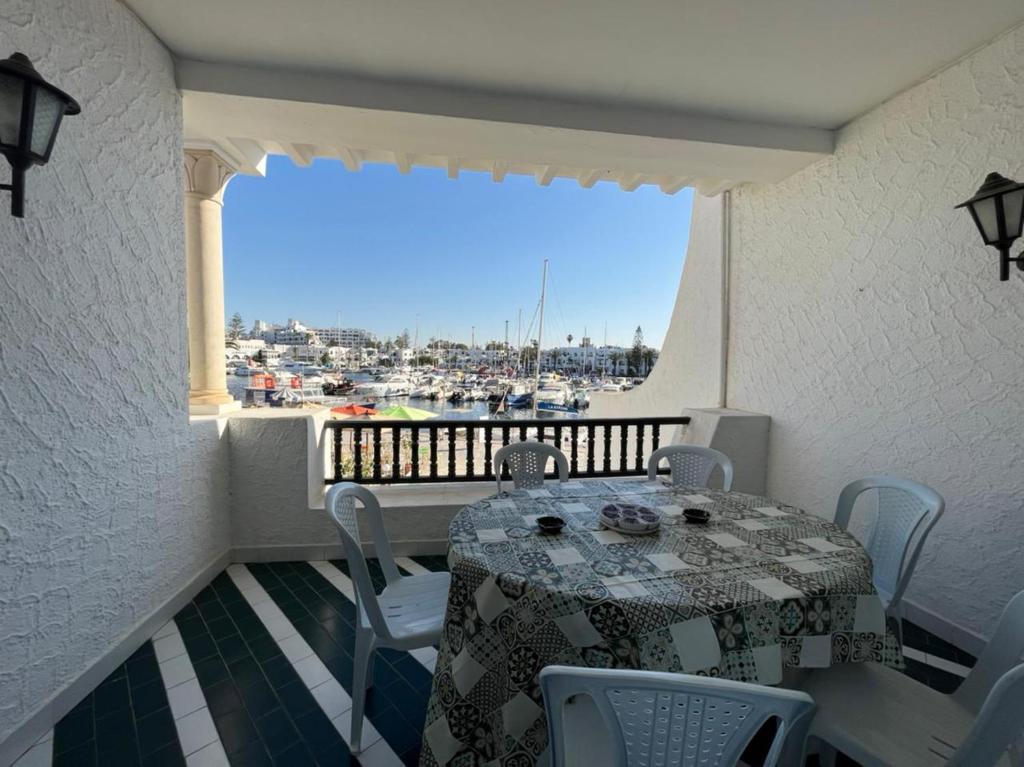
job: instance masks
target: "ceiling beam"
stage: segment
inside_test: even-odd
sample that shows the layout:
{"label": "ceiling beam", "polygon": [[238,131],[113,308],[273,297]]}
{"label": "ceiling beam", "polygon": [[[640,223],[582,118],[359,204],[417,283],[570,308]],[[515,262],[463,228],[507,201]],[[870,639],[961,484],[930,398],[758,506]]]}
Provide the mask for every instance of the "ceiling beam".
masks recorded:
{"label": "ceiling beam", "polygon": [[348,171],[353,172],[357,172],[361,170],[363,158],[362,151],[343,146],[339,146],[335,148],[338,156]]}
{"label": "ceiling beam", "polygon": [[578,181],[581,187],[589,189],[593,187],[595,183],[605,177],[605,171],[600,169],[596,169],[583,173],[578,177]]}
{"label": "ceiling beam", "polygon": [[395,163],[400,173],[407,174],[411,171],[411,160],[408,153],[398,151],[394,151],[393,154]]}
{"label": "ceiling beam", "polygon": [[182,58],[175,63],[178,86],[181,90],[411,114],[428,115],[642,137],[704,142],[717,145],[786,150],[824,155],[834,152],[835,131],[819,128],[723,118],[708,114],[647,107],[614,101],[581,102],[535,95],[520,95],[441,84],[388,80],[355,75],[273,67],[208,62]]}
{"label": "ceiling beam", "polygon": [[664,180],[659,186],[660,190],[667,195],[673,195],[691,183],[692,179],[685,177],[669,178]]}
{"label": "ceiling beam", "polygon": [[538,184],[542,186],[548,186],[556,175],[558,168],[555,166],[550,165],[543,168],[537,172],[535,177]]}
{"label": "ceiling beam", "polygon": [[508,171],[508,163],[503,161],[495,161],[492,166],[492,170],[491,175],[494,182],[499,183],[503,181]]}
{"label": "ceiling beam", "polygon": [[241,160],[240,167],[241,172],[251,175],[266,176],[267,151],[255,140],[244,138],[229,138],[228,141],[232,144]]}
{"label": "ceiling beam", "polygon": [[643,178],[643,174],[635,173],[637,174],[624,175],[619,181],[619,186],[622,191],[631,192],[635,190],[642,182]]}
{"label": "ceiling beam", "polygon": [[728,180],[706,179],[698,179],[694,185],[698,192],[704,196],[711,197],[715,196],[736,185],[735,181]]}
{"label": "ceiling beam", "polygon": [[311,165],[315,155],[316,147],[310,144],[292,143],[281,143],[281,147],[290,158],[296,166],[307,167]]}
{"label": "ceiling beam", "polygon": [[460,168],[460,160],[456,157],[451,157],[447,159],[447,175],[449,179],[458,179]]}

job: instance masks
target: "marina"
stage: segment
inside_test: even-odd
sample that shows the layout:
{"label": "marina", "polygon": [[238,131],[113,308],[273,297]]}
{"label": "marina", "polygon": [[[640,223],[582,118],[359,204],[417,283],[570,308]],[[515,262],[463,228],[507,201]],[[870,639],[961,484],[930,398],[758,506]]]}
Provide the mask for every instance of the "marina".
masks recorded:
{"label": "marina", "polygon": [[597,391],[623,391],[633,387],[633,379],[592,379],[562,377],[556,374],[541,374],[535,395],[535,381],[479,374],[411,369],[399,372],[383,369],[349,371],[311,366],[291,366],[286,363],[276,369],[240,365],[228,368],[227,389],[233,397],[249,407],[331,407],[353,404],[382,408],[403,405],[414,407],[443,418],[476,420],[497,415],[513,419],[540,417],[561,418],[577,416],[588,407],[591,393]]}
{"label": "marina", "polygon": [[[257,357],[231,358],[226,366],[228,392],[247,407],[361,406],[376,411],[386,406],[415,405],[424,418],[438,417],[469,420],[578,417],[589,405],[591,392],[625,391],[644,380],[597,375],[593,366],[587,374],[587,343],[580,343],[584,353],[581,365],[573,371],[542,371],[542,350],[549,261],[544,259],[539,299],[536,310],[537,332],[533,350],[520,345],[513,361],[507,335],[498,360],[470,370],[409,365],[353,368],[332,361],[329,351],[322,352],[319,366],[291,356],[268,354],[261,348]],[[289,337],[316,336],[299,323],[289,321]],[[637,368],[643,353],[642,335],[638,326],[635,347]],[[422,352],[414,341],[411,355],[418,360]],[[525,330],[528,338],[533,328],[533,319]],[[475,338],[469,347],[462,347],[468,351],[476,349]],[[339,321],[337,338],[343,337]]]}

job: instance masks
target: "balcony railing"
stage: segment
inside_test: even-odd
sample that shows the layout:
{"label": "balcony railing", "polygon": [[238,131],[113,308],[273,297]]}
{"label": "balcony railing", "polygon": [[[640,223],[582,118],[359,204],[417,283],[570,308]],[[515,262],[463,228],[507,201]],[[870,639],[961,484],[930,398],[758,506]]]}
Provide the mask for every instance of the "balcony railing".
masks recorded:
{"label": "balcony railing", "polygon": [[495,480],[493,454],[502,446],[529,439],[553,444],[566,454],[571,478],[639,476],[646,473],[648,457],[659,445],[663,437],[662,428],[688,425],[690,418],[676,417],[511,420],[507,421],[435,420],[416,422],[401,420],[339,420],[325,422],[331,461],[326,484],[349,481],[365,484],[400,484]]}

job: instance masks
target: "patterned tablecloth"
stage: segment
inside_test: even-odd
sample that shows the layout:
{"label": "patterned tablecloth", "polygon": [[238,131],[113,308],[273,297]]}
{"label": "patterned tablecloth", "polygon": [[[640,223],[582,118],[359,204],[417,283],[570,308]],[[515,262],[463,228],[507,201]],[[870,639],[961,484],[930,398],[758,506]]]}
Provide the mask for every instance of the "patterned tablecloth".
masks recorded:
{"label": "patterned tablecloth", "polygon": [[[532,765],[547,746],[547,732],[538,680],[539,669],[552,664],[687,672],[767,684],[779,683],[785,667],[824,667],[833,663],[875,661],[902,666],[899,644],[887,627],[882,605],[873,587],[870,558],[854,538],[831,523],[763,497],[627,481],[572,482],[499,494],[464,508],[451,522],[449,558],[452,582],[425,726],[421,765],[458,764]],[[601,507],[614,501],[640,503],[663,512],[662,528],[653,535],[629,536],[601,529],[597,519]],[[536,516],[558,514],[568,523],[560,535],[542,535],[533,524]],[[680,512],[691,506],[712,511],[708,524],[686,523]]]}

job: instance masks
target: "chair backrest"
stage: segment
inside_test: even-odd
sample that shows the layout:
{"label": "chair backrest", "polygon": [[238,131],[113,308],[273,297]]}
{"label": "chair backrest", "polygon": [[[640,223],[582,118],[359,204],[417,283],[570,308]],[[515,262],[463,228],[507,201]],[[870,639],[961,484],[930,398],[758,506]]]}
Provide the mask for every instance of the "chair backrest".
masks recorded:
{"label": "chair backrest", "polygon": [[1016,594],[1006,606],[989,641],[965,680],[953,694],[954,698],[969,710],[976,712],[980,711],[994,686],[1001,677],[1021,662],[1024,655],[1024,591]]}
{"label": "chair backrest", "polygon": [[672,445],[655,450],[650,457],[648,464],[648,480],[656,479],[659,466],[663,459],[669,462],[671,482],[673,486],[707,487],[712,473],[716,465],[721,467],[723,475],[723,490],[727,491],[731,489],[733,474],[733,465],[730,458],[720,451],[710,448],[692,445]]}
{"label": "chair backrest", "polygon": [[786,748],[785,764],[802,764],[803,746],[815,704],[806,693],[714,678],[669,673],[548,666],[539,673],[547,716],[554,767],[564,767],[574,744],[566,741],[564,707],[571,696],[586,695],[593,701],[613,742],[612,764],[634,767],[663,767],[674,766],[728,767],[737,764],[748,742],[767,720],[777,717],[779,725],[764,765],[775,766]]}
{"label": "chair backrest", "polygon": [[560,450],[549,444],[531,441],[523,441],[502,447],[494,454],[493,463],[497,484],[497,490],[501,493],[501,486],[503,467],[507,466],[516,489],[534,489],[543,487],[546,465],[549,458],[554,459],[558,481],[564,482],[568,479],[569,471],[568,460]]}
{"label": "chair backrest", "polygon": [[1024,663],[1009,670],[996,681],[984,702],[970,731],[948,763],[948,767],[975,767],[979,765],[996,765],[1004,755],[1010,745],[1020,737],[1024,720]]}
{"label": "chair backrest", "polygon": [[351,577],[355,587],[357,610],[364,610],[375,633],[382,637],[390,637],[390,630],[380,608],[361,544],[356,504],[357,500],[362,504],[379,564],[389,585],[400,580],[401,576],[393,558],[379,503],[371,491],[355,483],[336,483],[327,491],[325,503],[326,509],[339,530],[345,551]]}
{"label": "chair backrest", "polygon": [[838,501],[834,523],[847,530],[856,499],[867,490],[877,490],[877,512],[868,532],[865,547],[872,561],[874,584],[887,606],[898,603],[909,582],[926,538],[944,511],[944,499],[931,488],[913,481],[889,476],[872,476],[849,483],[842,491]]}

